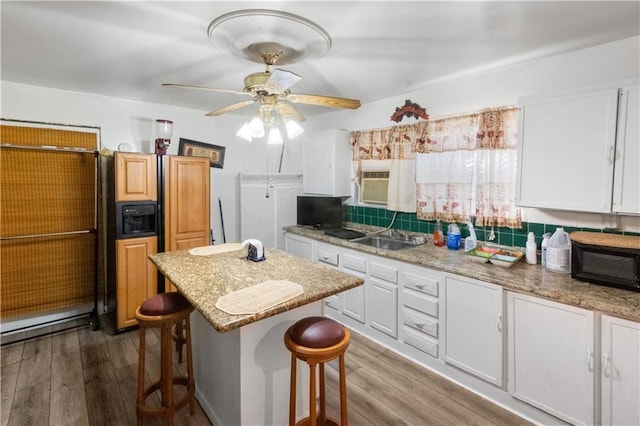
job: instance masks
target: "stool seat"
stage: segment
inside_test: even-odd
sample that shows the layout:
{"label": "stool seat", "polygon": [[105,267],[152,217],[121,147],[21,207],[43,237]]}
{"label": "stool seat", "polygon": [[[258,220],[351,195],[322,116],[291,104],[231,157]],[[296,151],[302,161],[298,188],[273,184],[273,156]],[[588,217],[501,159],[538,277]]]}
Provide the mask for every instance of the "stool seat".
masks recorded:
{"label": "stool seat", "polygon": [[[191,415],[195,414],[195,384],[193,376],[193,371],[190,326],[190,313],[195,309],[182,294],[175,292],[156,294],[137,308],[135,315],[140,327],[140,338],[137,394],[136,405],[137,425],[142,426],[143,416],[158,417],[164,417],[168,425],[172,426],[175,412],[189,403]],[[146,329],[156,327],[161,329],[160,346],[160,363],[161,367],[160,380],[145,388],[145,362],[146,342],[145,333]],[[187,370],[187,375],[183,377],[174,377],[173,366],[172,348],[171,344],[174,339],[172,332],[173,327],[179,328],[181,340],[183,329],[186,335],[180,344],[186,344]],[[150,395],[159,390],[161,394],[161,407],[147,405],[145,401]],[[174,385],[180,385],[186,387],[186,394],[178,401],[174,402]]]}
{"label": "stool seat", "polygon": [[158,294],[146,300],[139,308],[142,315],[149,316],[169,315],[187,309],[191,306],[190,302],[179,292],[170,292]]}
{"label": "stool seat", "polygon": [[344,337],[344,331],[342,326],[335,321],[325,317],[316,316],[302,319],[295,323],[291,328],[289,334],[292,341],[299,345],[311,348],[325,348],[339,343]]}
{"label": "stool seat", "polygon": [[[350,333],[348,329],[332,319],[321,317],[308,317],[295,322],[285,333],[284,340],[286,348],[292,353],[291,362],[289,425],[339,425],[346,426],[348,422],[347,417],[346,384],[344,354],[350,342]],[[325,392],[324,363],[339,357],[340,406],[341,412],[341,423],[327,417],[325,406]],[[310,366],[310,415],[296,423],[296,364],[297,358],[305,362]],[[318,417],[316,413],[316,366],[318,366],[320,399],[320,408]]]}

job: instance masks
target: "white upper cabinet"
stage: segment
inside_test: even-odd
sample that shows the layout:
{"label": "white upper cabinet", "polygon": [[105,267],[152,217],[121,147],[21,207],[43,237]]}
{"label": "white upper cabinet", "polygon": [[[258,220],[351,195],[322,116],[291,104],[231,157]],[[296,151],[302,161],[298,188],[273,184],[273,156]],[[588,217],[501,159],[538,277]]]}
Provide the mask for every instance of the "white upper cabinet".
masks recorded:
{"label": "white upper cabinet", "polygon": [[612,212],[622,214],[640,215],[640,170],[638,166],[640,162],[640,114],[639,85],[623,87],[620,93],[620,99],[618,121],[618,127],[614,181],[614,188]]}
{"label": "white upper cabinet", "polygon": [[343,130],[331,130],[313,135],[304,139],[303,144],[303,185],[304,193],[311,194],[334,196],[351,196],[351,157],[350,132]]}
{"label": "white upper cabinet", "polygon": [[517,196],[519,206],[564,210],[607,213],[611,212],[618,100],[618,88],[561,95],[520,99],[518,140],[519,158]]}

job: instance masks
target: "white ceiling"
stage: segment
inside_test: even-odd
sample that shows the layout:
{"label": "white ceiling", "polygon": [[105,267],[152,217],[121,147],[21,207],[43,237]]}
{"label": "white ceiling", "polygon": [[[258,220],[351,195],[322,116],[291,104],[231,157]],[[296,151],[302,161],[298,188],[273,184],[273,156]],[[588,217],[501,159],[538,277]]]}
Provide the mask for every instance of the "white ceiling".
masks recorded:
{"label": "white ceiling", "polygon": [[[365,103],[415,90],[431,82],[483,69],[498,67],[634,36],[640,34],[640,2],[512,1],[435,2],[325,1],[196,2],[82,1],[1,1],[1,80],[178,106],[210,111],[247,99],[237,95],[161,87],[161,83],[171,82],[241,90],[246,74],[263,70],[263,66],[217,49],[207,37],[207,27],[211,21],[222,14],[241,9],[277,9],[300,15],[321,25],[332,37],[332,47],[324,57],[281,66],[304,77],[292,88],[293,92],[355,98]],[[323,107],[295,106],[306,116],[331,111]],[[251,113],[241,108],[236,113]]]}

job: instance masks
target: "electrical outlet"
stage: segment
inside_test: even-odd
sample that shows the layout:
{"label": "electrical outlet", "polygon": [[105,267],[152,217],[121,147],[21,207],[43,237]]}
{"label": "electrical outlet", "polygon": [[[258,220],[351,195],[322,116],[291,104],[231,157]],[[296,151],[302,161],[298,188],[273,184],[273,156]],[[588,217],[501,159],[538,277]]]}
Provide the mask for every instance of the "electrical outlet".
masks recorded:
{"label": "electrical outlet", "polygon": [[604,214],[603,217],[603,227],[606,229],[619,229],[620,225],[619,226],[619,221],[617,216],[613,214]]}

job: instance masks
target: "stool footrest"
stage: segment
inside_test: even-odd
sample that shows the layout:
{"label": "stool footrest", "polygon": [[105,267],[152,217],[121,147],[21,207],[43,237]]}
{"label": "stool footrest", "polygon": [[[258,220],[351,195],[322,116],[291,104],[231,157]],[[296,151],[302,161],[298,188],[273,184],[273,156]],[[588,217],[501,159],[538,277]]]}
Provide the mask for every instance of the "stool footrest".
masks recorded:
{"label": "stool footrest", "polygon": [[[143,402],[150,396],[161,388],[161,382],[159,381],[149,386],[145,391],[143,401],[137,403],[136,407],[137,411],[140,415],[155,417],[163,417],[167,411],[167,407],[155,407],[147,405]],[[195,392],[195,386],[189,387],[189,381],[187,377],[173,377],[173,385],[181,385],[186,387],[187,391],[181,400],[175,403],[174,408],[176,412],[181,408],[189,403],[193,397]]]}
{"label": "stool footrest", "polygon": [[[317,426],[340,426],[340,422],[339,422],[335,419],[329,417],[324,421],[318,417],[317,422]],[[311,418],[308,416],[296,422],[295,426],[310,426],[311,424]]]}

